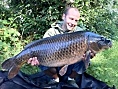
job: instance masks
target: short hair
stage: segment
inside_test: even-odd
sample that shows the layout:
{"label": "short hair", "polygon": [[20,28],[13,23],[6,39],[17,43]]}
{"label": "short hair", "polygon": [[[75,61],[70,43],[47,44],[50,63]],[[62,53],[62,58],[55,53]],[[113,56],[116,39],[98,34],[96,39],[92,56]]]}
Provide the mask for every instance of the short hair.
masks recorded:
{"label": "short hair", "polygon": [[67,15],[69,10],[73,8],[74,9],[79,12],[78,8],[74,7],[66,7],[65,11],[64,9],[64,14]]}

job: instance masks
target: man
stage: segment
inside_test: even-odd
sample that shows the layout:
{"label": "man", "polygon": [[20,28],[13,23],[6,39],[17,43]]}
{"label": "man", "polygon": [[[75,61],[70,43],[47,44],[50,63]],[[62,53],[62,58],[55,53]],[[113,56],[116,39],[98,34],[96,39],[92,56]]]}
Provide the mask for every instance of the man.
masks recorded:
{"label": "man", "polygon": [[[81,28],[77,26],[77,23],[80,18],[80,13],[77,8],[71,7],[70,7],[66,9],[62,16],[62,19],[63,21],[52,24],[51,28],[45,33],[43,38],[53,36],[59,34],[63,34],[69,32],[67,33],[78,31],[84,30],[82,29]],[[68,83],[76,87],[78,87],[78,86],[75,81],[74,78],[76,78],[78,74],[82,74],[85,70],[85,66],[83,61],[81,61],[79,62],[68,66],[68,68],[67,72],[68,73],[64,74],[68,76],[67,83]],[[43,73],[45,73],[50,76],[53,77],[53,81],[51,80],[49,83],[49,84],[53,82],[60,82],[59,81],[58,73],[57,72],[59,71],[60,67],[58,68],[51,68],[43,66],[40,66],[41,70],[45,72]],[[36,57],[34,58],[30,58],[28,61],[28,63],[31,63],[31,65],[38,65],[40,64],[37,59]]]}

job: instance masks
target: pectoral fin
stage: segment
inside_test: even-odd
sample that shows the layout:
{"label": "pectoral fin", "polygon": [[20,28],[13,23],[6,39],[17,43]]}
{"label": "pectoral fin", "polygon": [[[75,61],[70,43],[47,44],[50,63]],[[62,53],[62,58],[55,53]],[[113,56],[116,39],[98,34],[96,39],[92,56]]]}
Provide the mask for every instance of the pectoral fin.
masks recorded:
{"label": "pectoral fin", "polygon": [[59,74],[62,76],[66,73],[68,66],[69,65],[66,65],[64,66],[60,69]]}
{"label": "pectoral fin", "polygon": [[91,58],[90,51],[87,51],[86,53],[86,57],[84,62],[85,64],[86,70],[88,68],[90,61],[90,56]]}

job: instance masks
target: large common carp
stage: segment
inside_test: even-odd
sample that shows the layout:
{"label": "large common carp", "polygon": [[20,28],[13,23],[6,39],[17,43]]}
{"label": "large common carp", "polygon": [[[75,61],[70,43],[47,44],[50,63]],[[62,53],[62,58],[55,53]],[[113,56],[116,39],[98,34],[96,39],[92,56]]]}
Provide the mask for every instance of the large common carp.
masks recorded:
{"label": "large common carp", "polygon": [[[102,50],[108,48],[112,46],[111,41],[107,39],[102,36],[92,32],[84,31],[80,31],[78,32],[68,33],[56,35],[51,37],[49,37],[34,41],[28,44],[20,53],[13,57],[8,59],[4,62],[2,64],[2,68],[7,70],[9,71],[8,76],[8,78],[13,78],[18,72],[24,63],[27,63],[28,59],[33,57],[37,57],[40,64],[41,65],[47,66],[50,67],[56,67],[63,66],[62,69],[64,68],[67,69],[68,65],[75,63],[82,60],[83,55],[88,51],[90,50],[96,53],[97,53]],[[65,71],[63,74],[62,70],[60,70],[60,74],[63,75],[64,75]],[[61,73],[62,71],[62,74]]]}

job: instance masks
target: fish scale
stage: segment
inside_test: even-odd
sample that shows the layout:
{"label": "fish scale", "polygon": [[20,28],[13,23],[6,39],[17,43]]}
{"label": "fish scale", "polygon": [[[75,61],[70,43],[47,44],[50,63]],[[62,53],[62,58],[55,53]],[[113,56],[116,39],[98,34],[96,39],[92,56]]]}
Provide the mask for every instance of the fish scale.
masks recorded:
{"label": "fish scale", "polygon": [[[61,72],[63,69],[68,67],[68,65],[75,63],[82,60],[82,58],[85,53],[87,55],[85,56],[90,56],[88,52],[86,52],[90,50],[96,53],[107,48],[110,48],[112,44],[111,45],[111,41],[107,39],[102,36],[92,32],[84,31],[79,31],[77,32],[61,34],[50,37],[49,37],[34,41],[25,46],[23,50],[18,54],[13,57],[6,60],[2,63],[2,68],[8,70],[8,78],[12,78],[15,77],[18,72],[22,66],[23,64],[27,63],[28,59],[32,57],[37,57],[40,64],[41,65],[47,66],[50,67],[58,67],[63,66],[62,69],[61,71],[60,69],[60,74],[63,75],[66,71],[61,74]],[[88,63],[86,63],[86,58],[90,58],[91,57],[85,57],[85,60],[83,60],[85,62],[85,66],[87,66]],[[89,59],[87,59],[88,62]]]}
{"label": "fish scale", "polygon": [[[60,62],[63,61],[62,59],[70,60],[69,59],[72,60],[70,58],[76,55],[74,54],[75,51],[77,53],[76,51],[79,51],[77,50],[78,49],[73,47],[74,45],[76,45],[76,47],[78,46],[79,47],[80,45],[77,45],[77,42],[79,43],[78,40],[74,40],[73,42],[70,43],[70,45],[68,46],[69,42],[65,43],[64,44],[67,44],[65,47],[60,47],[60,50],[56,50],[56,53],[54,52],[52,55],[50,55],[52,58],[47,58],[50,59],[50,62],[51,62],[52,59],[57,59],[57,60],[55,60],[56,62]],[[52,66],[56,66],[54,63],[52,64],[50,63],[49,64],[43,64],[43,65],[51,66],[52,67]],[[62,62],[60,66],[66,64],[64,62]],[[51,53],[51,52],[47,52],[47,53]],[[85,42],[83,42],[84,44]],[[81,44],[82,46],[83,44]],[[78,55],[79,57],[80,55]],[[57,66],[59,66],[58,64]],[[84,48],[87,49],[87,48]],[[46,63],[46,62],[43,62]],[[82,41],[80,40],[82,42]],[[61,49],[61,48],[63,48]],[[75,49],[73,50],[73,49]],[[52,56],[52,55],[54,55]],[[77,41],[77,42],[76,42]],[[63,45],[63,44],[62,44]],[[66,46],[67,46],[67,47]],[[54,51],[54,50],[53,50]],[[77,55],[77,54],[76,54]],[[43,59],[44,60],[44,59]],[[54,61],[53,61],[54,62]],[[67,63],[68,64],[68,63]],[[50,64],[50,65],[49,64]],[[53,64],[54,64],[54,65]]]}

